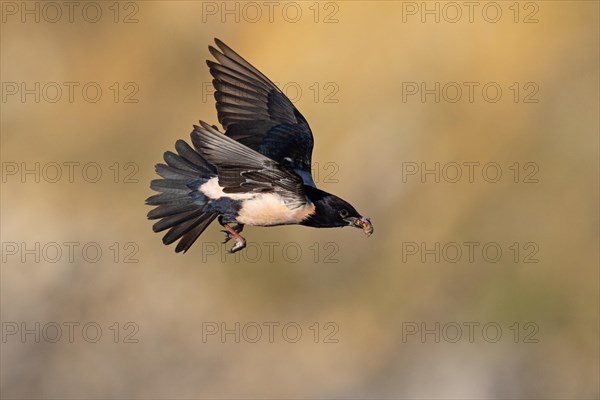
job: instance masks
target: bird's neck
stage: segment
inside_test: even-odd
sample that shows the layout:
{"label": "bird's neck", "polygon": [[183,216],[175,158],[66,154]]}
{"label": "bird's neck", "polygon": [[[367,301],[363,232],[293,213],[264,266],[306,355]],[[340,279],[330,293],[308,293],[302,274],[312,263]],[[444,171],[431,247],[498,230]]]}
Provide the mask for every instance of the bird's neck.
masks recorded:
{"label": "bird's neck", "polygon": [[328,225],[326,220],[324,219],[325,215],[322,211],[326,205],[326,199],[332,196],[331,194],[312,186],[305,185],[303,188],[307,198],[315,205],[315,212],[306,219],[300,223],[301,225],[315,227],[324,227]]}

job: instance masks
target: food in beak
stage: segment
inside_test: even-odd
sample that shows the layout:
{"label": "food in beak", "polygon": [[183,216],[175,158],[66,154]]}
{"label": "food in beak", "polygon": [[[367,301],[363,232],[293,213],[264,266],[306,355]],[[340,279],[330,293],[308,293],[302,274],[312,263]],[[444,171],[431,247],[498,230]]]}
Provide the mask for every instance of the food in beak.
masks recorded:
{"label": "food in beak", "polygon": [[373,227],[371,222],[369,218],[361,218],[356,221],[356,224],[362,228],[364,233],[368,236],[370,236],[373,232]]}

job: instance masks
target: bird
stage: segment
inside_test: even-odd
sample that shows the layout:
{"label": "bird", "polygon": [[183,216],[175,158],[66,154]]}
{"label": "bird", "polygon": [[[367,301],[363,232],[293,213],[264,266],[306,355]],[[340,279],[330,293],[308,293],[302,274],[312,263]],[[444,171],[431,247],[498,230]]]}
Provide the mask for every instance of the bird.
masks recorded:
{"label": "bird", "polygon": [[368,237],[374,232],[370,218],[364,217],[349,203],[341,198],[317,188],[311,174],[311,161],[314,141],[312,132],[306,120],[283,92],[261,72],[220,40],[215,38],[216,48],[209,44],[208,50],[215,59],[206,61],[212,75],[218,120],[224,131],[201,120],[194,126],[190,136],[192,145],[181,139],[175,142],[175,152],[165,151],[164,162],[155,165],[155,171],[162,178],[152,180],[149,187],[157,193],[147,198],[146,205],[155,206],[146,216],[151,220],[158,220],[152,227],[154,232],[167,231],[162,240],[166,246],[179,240],[174,252],[187,252],[202,233],[216,218],[225,233],[224,244],[231,240],[235,242],[228,252],[235,253],[246,247],[246,240],[241,234],[245,225],[265,227],[294,224],[317,228],[352,227],[361,229]]}

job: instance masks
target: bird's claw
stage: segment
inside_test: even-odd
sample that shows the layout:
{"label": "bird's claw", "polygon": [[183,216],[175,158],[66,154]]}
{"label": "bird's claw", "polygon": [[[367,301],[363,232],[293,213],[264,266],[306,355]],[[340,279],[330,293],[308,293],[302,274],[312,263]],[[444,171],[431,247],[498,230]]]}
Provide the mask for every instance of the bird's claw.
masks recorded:
{"label": "bird's claw", "polygon": [[223,233],[225,233],[225,238],[222,243],[223,244],[225,244],[230,241],[233,237],[233,235],[227,231],[226,230],[222,230]]}
{"label": "bird's claw", "polygon": [[[225,234],[225,238],[223,242],[221,243],[225,244],[235,237],[228,231],[226,230],[220,230]],[[238,225],[240,224],[237,225],[232,227],[232,228],[235,232],[240,233],[243,229],[243,225]]]}
{"label": "bird's claw", "polygon": [[236,237],[236,242],[234,246],[229,250],[229,253],[233,254],[234,253],[241,250],[246,247],[246,241],[244,238],[240,237],[238,240]]}

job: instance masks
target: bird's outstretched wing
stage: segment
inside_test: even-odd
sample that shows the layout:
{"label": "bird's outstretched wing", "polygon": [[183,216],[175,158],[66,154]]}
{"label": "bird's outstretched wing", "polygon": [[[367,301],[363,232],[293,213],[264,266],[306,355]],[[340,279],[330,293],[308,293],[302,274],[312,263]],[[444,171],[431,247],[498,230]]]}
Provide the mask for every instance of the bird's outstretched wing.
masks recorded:
{"label": "bird's outstretched wing", "polygon": [[280,89],[263,74],[221,41],[215,38],[215,42],[219,49],[209,46],[210,51],[217,61],[207,61],[213,81],[218,119],[226,131],[225,135],[245,145],[267,157],[291,168],[301,176],[305,184],[314,186],[311,174],[311,158],[314,141],[310,128],[305,119]]}
{"label": "bird's outstretched wing", "polygon": [[211,126],[200,120],[201,126],[194,126],[194,130],[191,135],[192,141],[195,147],[205,159],[216,167],[218,174],[218,182],[224,193],[231,194],[262,193],[275,193],[282,197],[288,207],[295,208],[308,204],[303,188],[303,181],[294,171],[230,138],[224,135]]}

